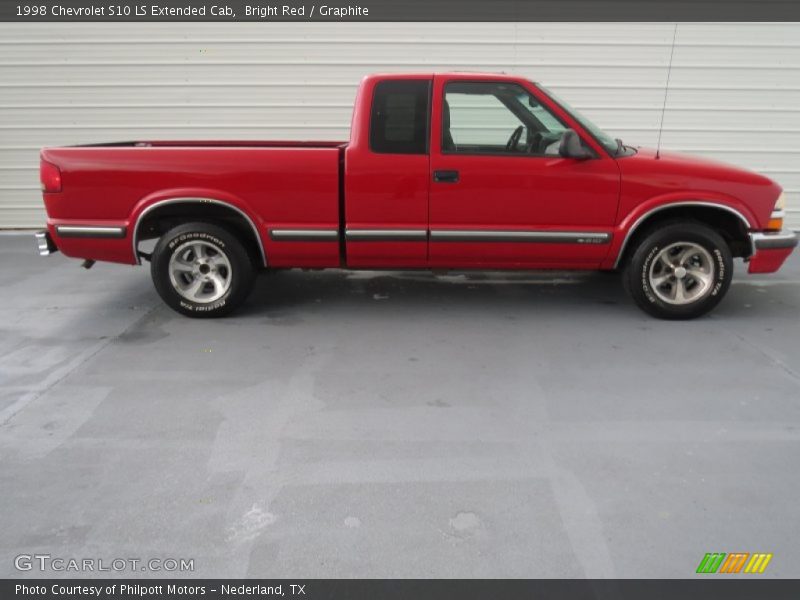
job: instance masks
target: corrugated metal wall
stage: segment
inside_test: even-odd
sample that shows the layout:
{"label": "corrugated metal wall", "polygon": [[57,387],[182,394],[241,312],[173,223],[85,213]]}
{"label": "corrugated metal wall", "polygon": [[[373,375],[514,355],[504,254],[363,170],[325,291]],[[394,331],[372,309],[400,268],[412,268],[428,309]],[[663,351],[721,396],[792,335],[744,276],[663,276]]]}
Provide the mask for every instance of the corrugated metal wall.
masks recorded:
{"label": "corrugated metal wall", "polygon": [[[395,24],[246,23],[230,24],[0,24],[0,227],[40,226],[44,218],[38,191],[38,152],[39,146],[157,138],[346,139],[354,91],[361,76],[374,71],[431,70],[488,70],[520,73],[544,83],[607,130],[632,144],[655,145],[674,30],[671,24],[399,23]],[[800,226],[800,24],[682,24],[678,25],[662,143],[665,148],[711,156],[755,169],[778,180],[788,192],[791,225]]]}

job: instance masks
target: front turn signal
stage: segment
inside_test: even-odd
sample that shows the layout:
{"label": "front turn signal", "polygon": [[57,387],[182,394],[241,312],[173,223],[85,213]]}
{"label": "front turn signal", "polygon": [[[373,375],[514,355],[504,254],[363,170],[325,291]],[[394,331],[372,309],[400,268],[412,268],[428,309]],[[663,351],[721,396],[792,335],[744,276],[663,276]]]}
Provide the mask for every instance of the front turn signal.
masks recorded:
{"label": "front turn signal", "polygon": [[768,222],[767,229],[773,231],[781,231],[783,228],[783,218],[771,218]]}

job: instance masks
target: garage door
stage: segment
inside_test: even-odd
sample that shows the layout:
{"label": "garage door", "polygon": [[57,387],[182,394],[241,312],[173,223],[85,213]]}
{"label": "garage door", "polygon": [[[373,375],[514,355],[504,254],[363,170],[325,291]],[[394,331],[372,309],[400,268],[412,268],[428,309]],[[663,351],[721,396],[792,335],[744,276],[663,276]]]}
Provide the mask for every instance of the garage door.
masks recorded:
{"label": "garage door", "polygon": [[[364,74],[377,71],[428,70],[486,70],[519,73],[544,83],[606,129],[631,144],[655,145],[675,29],[672,24],[346,23],[199,23],[4,24],[0,26],[0,228],[40,227],[44,218],[38,192],[38,150],[41,146],[155,138],[181,139],[224,138],[346,139],[356,84]],[[789,199],[789,224],[800,229],[800,42],[800,24],[682,24],[678,25],[662,140],[664,148],[714,157],[758,170],[783,184]]]}

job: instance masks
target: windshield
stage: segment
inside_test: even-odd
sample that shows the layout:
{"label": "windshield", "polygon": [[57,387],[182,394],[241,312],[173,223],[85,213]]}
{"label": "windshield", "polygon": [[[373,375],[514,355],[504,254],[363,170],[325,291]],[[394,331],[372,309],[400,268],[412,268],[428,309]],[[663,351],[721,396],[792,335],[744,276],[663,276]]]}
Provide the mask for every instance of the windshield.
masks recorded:
{"label": "windshield", "polygon": [[616,140],[570,106],[570,105],[544,86],[535,83],[533,84],[559,105],[567,112],[605,148],[612,155],[617,156],[625,153],[625,148],[621,141]]}

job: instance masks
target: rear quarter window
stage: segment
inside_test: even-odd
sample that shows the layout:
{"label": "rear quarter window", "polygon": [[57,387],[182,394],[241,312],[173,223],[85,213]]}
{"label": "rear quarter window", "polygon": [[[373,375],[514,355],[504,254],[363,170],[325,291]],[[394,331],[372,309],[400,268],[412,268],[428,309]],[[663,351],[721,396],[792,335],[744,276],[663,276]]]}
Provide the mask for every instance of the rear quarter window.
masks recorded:
{"label": "rear quarter window", "polygon": [[430,82],[426,80],[398,80],[380,82],[375,87],[373,97],[370,124],[370,147],[373,152],[395,154],[426,154],[428,150],[428,129],[430,94]]}

